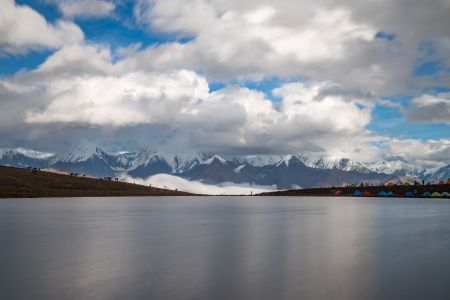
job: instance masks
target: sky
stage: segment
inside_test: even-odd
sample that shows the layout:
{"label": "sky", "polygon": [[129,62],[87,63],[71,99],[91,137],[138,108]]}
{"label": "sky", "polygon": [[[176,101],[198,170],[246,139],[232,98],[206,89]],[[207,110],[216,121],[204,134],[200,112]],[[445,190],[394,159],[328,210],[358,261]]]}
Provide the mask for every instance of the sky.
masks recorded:
{"label": "sky", "polygon": [[111,151],[135,150],[143,147],[170,153],[211,152],[230,154],[311,154],[334,158],[348,158],[358,161],[399,160],[430,168],[450,164],[450,0],[318,0],[314,1],[298,0],[37,0],[18,1],[0,0],[0,147],[18,147],[61,153],[82,143],[96,144]]}

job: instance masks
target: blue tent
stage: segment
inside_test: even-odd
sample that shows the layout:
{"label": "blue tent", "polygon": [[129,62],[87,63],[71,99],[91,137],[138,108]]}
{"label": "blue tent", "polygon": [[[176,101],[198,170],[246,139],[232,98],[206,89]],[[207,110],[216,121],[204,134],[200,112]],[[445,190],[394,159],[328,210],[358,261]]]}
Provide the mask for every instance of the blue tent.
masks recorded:
{"label": "blue tent", "polygon": [[395,194],[391,191],[390,191],[386,193],[386,196],[391,197],[395,196],[393,195]]}
{"label": "blue tent", "polygon": [[386,192],[382,191],[381,190],[378,194],[379,197],[386,197],[387,196]]}
{"label": "blue tent", "polygon": [[353,196],[360,197],[362,194],[362,192],[358,190],[355,190],[353,194]]}
{"label": "blue tent", "polygon": [[431,197],[431,193],[429,192],[425,192],[421,195],[426,198]]}
{"label": "blue tent", "polygon": [[404,195],[409,198],[410,198],[414,197],[414,193],[410,191],[409,191]]}

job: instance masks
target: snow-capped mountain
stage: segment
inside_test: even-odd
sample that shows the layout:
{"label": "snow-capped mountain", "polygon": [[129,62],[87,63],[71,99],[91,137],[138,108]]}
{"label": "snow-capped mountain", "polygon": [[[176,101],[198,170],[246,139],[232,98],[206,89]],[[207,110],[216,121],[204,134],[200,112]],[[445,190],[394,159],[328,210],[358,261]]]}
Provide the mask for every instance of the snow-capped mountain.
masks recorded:
{"label": "snow-capped mountain", "polygon": [[56,156],[52,153],[43,152],[22,148],[16,148],[14,149],[0,149],[0,165],[15,167],[25,168],[29,167],[38,168],[44,168],[53,162]]}
{"label": "snow-capped mountain", "polygon": [[415,166],[411,164],[401,161],[380,161],[375,163],[369,164],[367,167],[371,170],[378,173],[383,173],[395,176],[403,176],[416,177],[424,179],[432,172],[424,168]]}
{"label": "snow-capped mountain", "polygon": [[[280,188],[289,188],[295,186],[305,187],[338,185],[356,183],[363,181],[375,184],[381,183],[399,176],[407,176],[415,178],[423,178],[430,171],[402,162],[388,162],[384,161],[368,165],[346,159],[336,159],[298,155],[257,155],[231,156],[208,153],[199,153],[180,155],[171,155],[143,149],[134,152],[130,151],[124,151],[116,153],[109,153],[96,146],[85,145],[70,152],[58,159],[54,155],[30,150],[22,151],[7,149],[0,150],[0,164],[19,167],[49,167],[63,172],[83,174],[96,177],[112,177],[126,175],[133,177],[145,178],[159,173],[172,174],[191,180],[198,180],[213,184],[227,182],[256,184],[261,185],[276,185]],[[435,176],[440,178],[446,176],[445,169]]]}
{"label": "snow-capped mountain", "polygon": [[427,178],[427,181],[430,182],[437,182],[442,181],[447,182],[447,181],[450,177],[450,164],[448,165],[443,167],[439,169],[433,174]]}

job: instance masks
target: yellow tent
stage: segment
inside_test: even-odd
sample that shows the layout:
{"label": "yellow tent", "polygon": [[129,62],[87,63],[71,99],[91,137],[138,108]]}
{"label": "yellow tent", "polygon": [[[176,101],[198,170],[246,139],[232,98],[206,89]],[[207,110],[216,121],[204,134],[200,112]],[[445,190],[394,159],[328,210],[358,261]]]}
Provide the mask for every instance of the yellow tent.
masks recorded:
{"label": "yellow tent", "polygon": [[438,192],[433,192],[431,196],[431,197],[436,198],[440,198],[441,196],[442,195]]}

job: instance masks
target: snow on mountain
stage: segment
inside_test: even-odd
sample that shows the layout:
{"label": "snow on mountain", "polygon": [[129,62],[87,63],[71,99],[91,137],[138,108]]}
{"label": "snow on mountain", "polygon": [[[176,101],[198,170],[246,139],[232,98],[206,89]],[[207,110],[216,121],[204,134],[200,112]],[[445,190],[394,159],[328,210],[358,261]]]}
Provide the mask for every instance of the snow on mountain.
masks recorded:
{"label": "snow on mountain", "polygon": [[183,173],[191,169],[197,165],[203,163],[215,155],[207,153],[193,153],[195,154],[175,155],[173,158],[173,173],[177,173],[178,174]]}
{"label": "snow on mountain", "polygon": [[244,156],[234,156],[232,160],[236,161],[240,164],[248,163],[250,165],[259,167],[263,166],[277,164],[275,163],[279,162],[282,157],[283,156],[269,155],[246,155]]}
{"label": "snow on mountain", "polygon": [[220,162],[222,164],[227,164],[227,161],[225,159],[218,155],[214,155],[214,156],[210,158],[203,162],[201,162],[201,164],[205,164],[209,165],[216,161]]}
{"label": "snow on mountain", "polygon": [[450,177],[450,165],[447,165],[437,170],[437,171],[427,178],[427,181],[430,182],[437,182],[442,181],[447,182]]}
{"label": "snow on mountain", "polygon": [[243,168],[247,166],[247,164],[244,164],[239,166],[233,170],[235,173],[239,173]]}
{"label": "snow on mountain", "polygon": [[43,152],[29,149],[21,148],[9,149],[11,148],[4,148],[0,150],[0,165],[10,166],[15,167],[30,167],[43,168],[47,166],[57,157],[52,153]]}
{"label": "snow on mountain", "polygon": [[283,157],[282,156],[281,160],[279,160],[276,164],[277,167],[283,164],[284,164],[288,167],[289,167],[289,163],[293,158],[294,160],[294,156],[292,155],[287,155]]}
{"label": "snow on mountain", "polygon": [[73,163],[86,161],[90,158],[95,157],[100,157],[100,158],[106,155],[107,155],[107,153],[103,151],[103,150],[96,146],[88,145],[84,145],[78,147],[74,150],[68,153],[62,160],[62,162],[69,163]]}
{"label": "snow on mountain", "polygon": [[379,161],[368,165],[368,168],[378,173],[382,173],[399,176],[404,176],[424,178],[430,171],[424,168],[415,166],[411,164],[401,161]]}
{"label": "snow on mountain", "polygon": [[0,149],[0,164],[9,166],[28,167],[50,167],[56,170],[85,174],[97,177],[130,175],[134,177],[145,178],[158,174],[174,174],[186,178],[193,178],[197,180],[207,180],[212,183],[231,181],[241,183],[277,184],[286,187],[296,184],[306,187],[311,186],[323,186],[345,182],[359,182],[363,180],[377,182],[398,177],[398,183],[405,180],[430,177],[430,181],[446,180],[448,169],[444,168],[432,176],[428,175],[431,171],[404,162],[396,161],[382,161],[366,165],[346,158],[330,158],[311,155],[246,155],[236,156],[206,153],[197,153],[180,155],[164,154],[147,149],[142,149],[134,152],[124,151],[109,154],[98,147],[90,145],[82,145],[69,153],[61,160],[57,160],[55,154],[21,148],[13,149]]}

